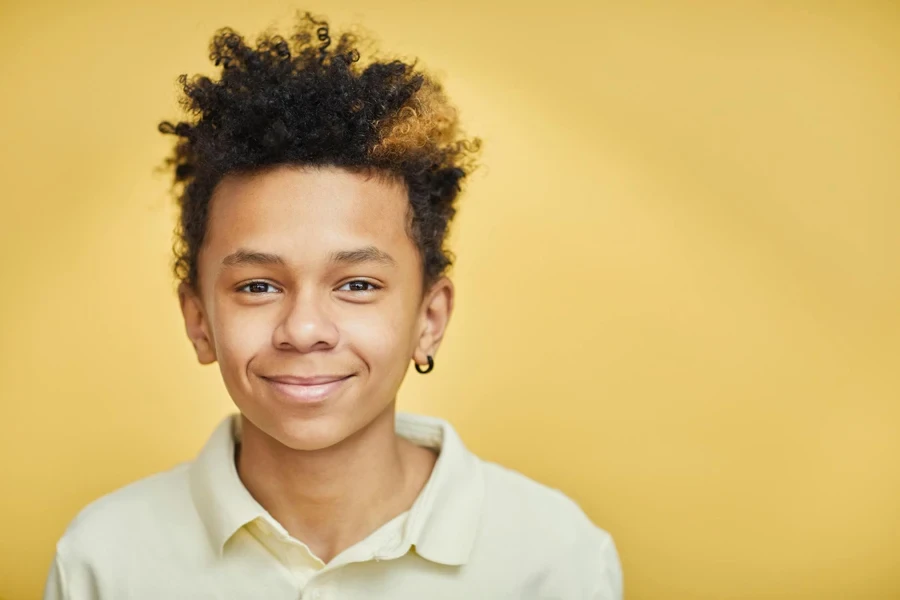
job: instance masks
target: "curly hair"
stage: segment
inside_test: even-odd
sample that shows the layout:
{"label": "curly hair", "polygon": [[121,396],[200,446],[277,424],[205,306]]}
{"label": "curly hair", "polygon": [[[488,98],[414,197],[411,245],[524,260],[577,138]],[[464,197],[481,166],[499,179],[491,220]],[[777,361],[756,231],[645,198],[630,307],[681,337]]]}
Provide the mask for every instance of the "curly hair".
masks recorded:
{"label": "curly hair", "polygon": [[175,277],[196,289],[198,277],[197,257],[206,233],[210,200],[217,184],[230,172],[251,172],[276,165],[335,166],[355,172],[371,172],[404,181],[409,200],[407,229],[421,256],[426,287],[438,279],[454,259],[444,243],[462,181],[474,168],[481,141],[477,138],[467,139],[461,134],[455,109],[448,101],[439,83],[411,64],[396,60],[361,59],[357,36],[344,32],[334,45],[327,23],[305,14],[288,40],[278,34],[262,34],[252,48],[231,27],[218,30],[210,43],[210,58],[220,70],[218,80],[201,75],[178,77],[183,93],[179,101],[190,119],[176,124],[163,120],[158,129],[179,139],[165,165],[174,172],[173,188],[180,211],[173,248]]}

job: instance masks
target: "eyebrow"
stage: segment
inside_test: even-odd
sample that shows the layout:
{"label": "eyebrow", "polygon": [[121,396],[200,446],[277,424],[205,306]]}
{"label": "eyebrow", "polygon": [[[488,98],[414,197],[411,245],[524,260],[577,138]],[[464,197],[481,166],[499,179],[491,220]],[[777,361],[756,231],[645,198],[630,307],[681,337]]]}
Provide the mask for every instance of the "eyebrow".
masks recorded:
{"label": "eyebrow", "polygon": [[235,252],[225,257],[222,262],[223,266],[228,267],[251,265],[279,265],[284,266],[285,262],[279,255],[262,252],[243,249],[240,249]]}
{"label": "eyebrow", "polygon": [[[389,254],[372,245],[355,249],[332,252],[328,261],[333,264],[358,264],[368,262],[373,262],[396,267],[396,260]],[[229,267],[251,265],[272,265],[285,266],[286,262],[282,257],[276,254],[244,249],[240,249],[225,257],[222,262],[224,267]]]}
{"label": "eyebrow", "polygon": [[356,264],[368,262],[380,263],[389,266],[396,266],[396,261],[391,255],[372,245],[351,250],[333,252],[330,256],[329,261],[335,264]]}

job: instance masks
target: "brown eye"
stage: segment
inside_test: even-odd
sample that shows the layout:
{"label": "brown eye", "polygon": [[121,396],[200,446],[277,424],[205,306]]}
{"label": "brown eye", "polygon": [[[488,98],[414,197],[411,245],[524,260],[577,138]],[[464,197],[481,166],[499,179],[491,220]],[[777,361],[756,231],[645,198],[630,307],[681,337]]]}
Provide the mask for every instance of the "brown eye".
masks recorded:
{"label": "brown eye", "polygon": [[247,284],[238,289],[238,291],[247,291],[252,294],[262,294],[267,293],[270,289],[273,291],[277,291],[275,287],[270,284],[266,282],[260,281],[255,281]]}
{"label": "brown eye", "polygon": [[355,280],[350,282],[349,282],[340,288],[342,290],[347,289],[347,291],[358,292],[376,291],[380,287],[370,282],[361,280]]}

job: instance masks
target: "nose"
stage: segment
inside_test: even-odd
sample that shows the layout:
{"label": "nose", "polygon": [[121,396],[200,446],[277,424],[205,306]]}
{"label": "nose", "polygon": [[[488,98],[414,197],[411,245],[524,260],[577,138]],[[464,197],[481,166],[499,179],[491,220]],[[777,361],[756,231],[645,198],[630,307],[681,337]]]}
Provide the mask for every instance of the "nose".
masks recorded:
{"label": "nose", "polygon": [[273,345],[278,349],[308,352],[332,348],[338,343],[339,331],[329,311],[330,298],[328,294],[309,287],[289,297],[284,304],[285,308],[273,333]]}

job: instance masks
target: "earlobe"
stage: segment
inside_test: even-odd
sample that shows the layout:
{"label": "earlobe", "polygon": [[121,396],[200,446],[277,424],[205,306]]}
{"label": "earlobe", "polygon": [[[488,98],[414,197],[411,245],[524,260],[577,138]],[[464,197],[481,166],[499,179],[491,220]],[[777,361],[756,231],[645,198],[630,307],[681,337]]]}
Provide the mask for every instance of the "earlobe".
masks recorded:
{"label": "earlobe", "polygon": [[422,374],[426,374],[432,371],[434,367],[434,361],[432,356],[428,354],[427,359],[428,363],[427,367],[422,367],[417,363],[415,363],[415,368],[418,373]]}
{"label": "earlobe", "polygon": [[208,330],[208,326],[200,298],[186,283],[182,282],[178,289],[179,300],[184,320],[186,333],[194,348],[199,362],[203,364],[210,364],[216,361],[215,351]]}

